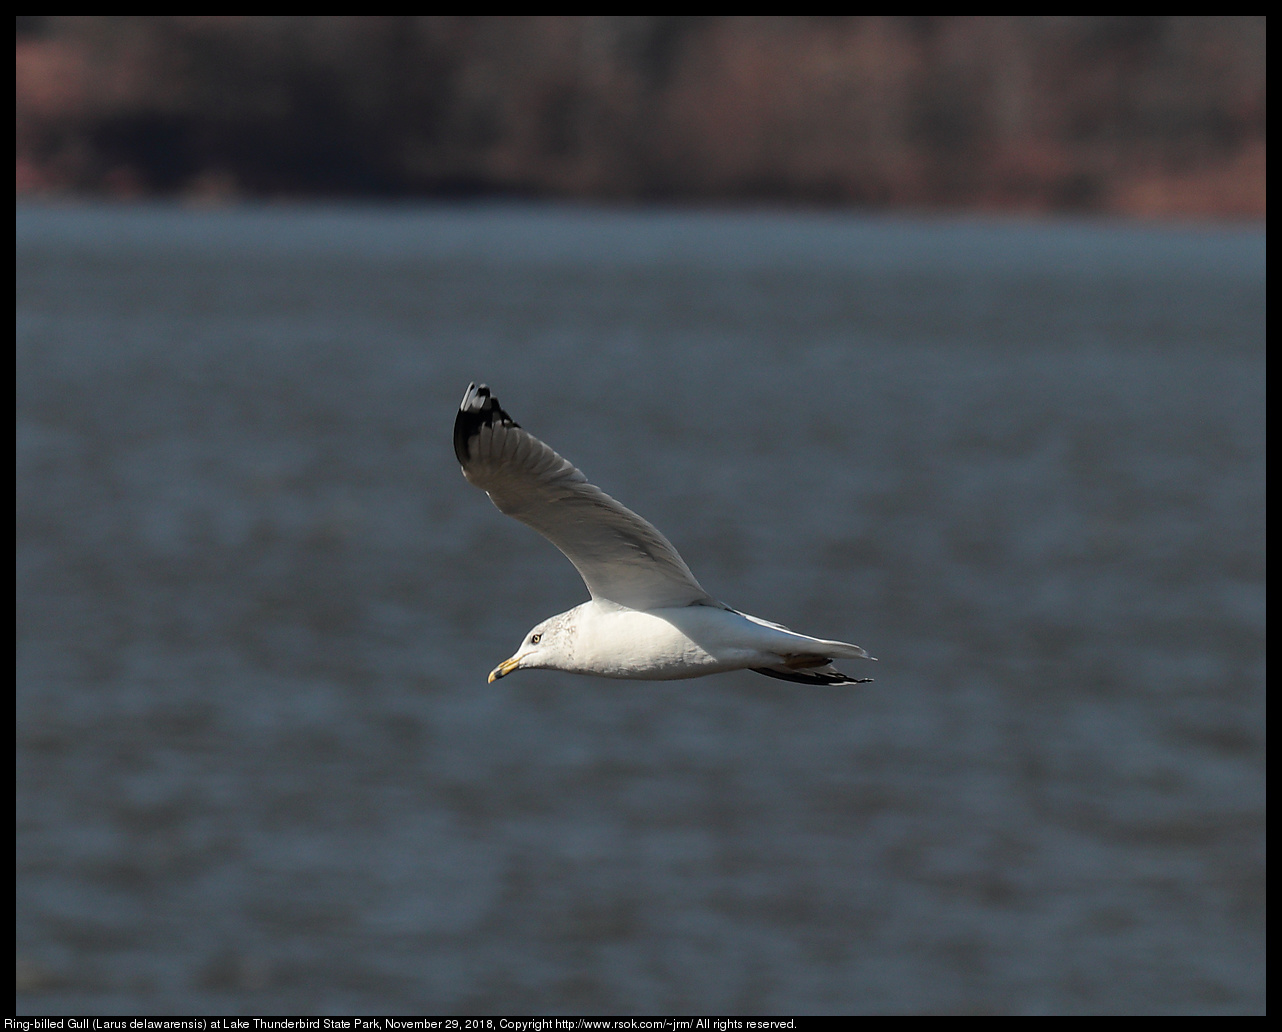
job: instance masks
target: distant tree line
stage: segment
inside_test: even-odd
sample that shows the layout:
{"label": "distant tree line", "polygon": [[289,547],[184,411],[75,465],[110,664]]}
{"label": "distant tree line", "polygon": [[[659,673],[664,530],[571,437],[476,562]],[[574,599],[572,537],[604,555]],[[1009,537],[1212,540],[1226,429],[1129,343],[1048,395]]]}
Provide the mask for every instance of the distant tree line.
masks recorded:
{"label": "distant tree line", "polygon": [[717,201],[1255,216],[1264,212],[1265,28],[1264,17],[1038,17],[193,17],[26,16],[17,18],[17,146],[19,193],[86,192],[119,195],[449,197],[504,195],[676,202]]}

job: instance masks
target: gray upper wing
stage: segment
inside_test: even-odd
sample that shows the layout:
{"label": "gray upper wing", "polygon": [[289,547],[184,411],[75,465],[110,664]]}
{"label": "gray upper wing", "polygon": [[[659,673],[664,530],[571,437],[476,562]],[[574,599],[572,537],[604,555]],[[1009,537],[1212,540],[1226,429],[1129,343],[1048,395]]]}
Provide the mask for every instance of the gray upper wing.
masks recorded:
{"label": "gray upper wing", "polygon": [[499,510],[531,526],[558,547],[578,570],[594,599],[606,599],[630,608],[649,609],[713,602],[671,544],[654,526],[590,483],[578,469],[511,419],[485,385],[471,384],[463,399],[454,426],[454,450],[467,480],[486,491]]}

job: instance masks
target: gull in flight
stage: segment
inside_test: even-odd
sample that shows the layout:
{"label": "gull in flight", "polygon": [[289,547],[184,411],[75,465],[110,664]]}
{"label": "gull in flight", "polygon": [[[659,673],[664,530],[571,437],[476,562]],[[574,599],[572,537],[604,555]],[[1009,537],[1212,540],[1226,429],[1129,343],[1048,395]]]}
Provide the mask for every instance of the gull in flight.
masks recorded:
{"label": "gull in flight", "polygon": [[489,674],[490,683],[519,669],[544,668],[616,678],[668,680],[746,669],[775,678],[814,685],[864,684],[872,679],[848,677],[831,664],[835,658],[873,659],[858,645],[806,636],[717,602],[702,588],[673,546],[654,526],[587,481],[578,469],[511,419],[485,385],[471,384],[464,396],[454,426],[454,449],[466,480],[485,491],[500,511],[532,527],[558,547],[578,570],[592,599],[537,625],[526,635],[516,653]]}

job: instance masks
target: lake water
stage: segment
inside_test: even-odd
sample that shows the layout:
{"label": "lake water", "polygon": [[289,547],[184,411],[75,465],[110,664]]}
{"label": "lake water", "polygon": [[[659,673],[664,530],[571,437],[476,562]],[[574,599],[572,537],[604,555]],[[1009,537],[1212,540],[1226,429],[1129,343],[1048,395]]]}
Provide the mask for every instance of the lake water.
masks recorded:
{"label": "lake water", "polygon": [[[19,1012],[235,1012],[1263,1013],[1265,1002],[1265,238],[1263,230],[523,208],[279,208],[205,212],[161,207],[17,209],[17,1007]],[[454,411],[470,380],[488,382],[512,416],[665,531],[712,594],[749,613],[869,648],[873,685],[817,690],[744,672],[676,683],[621,682],[536,671],[485,683],[533,624],[587,597],[569,562],[462,480],[450,446]]]}

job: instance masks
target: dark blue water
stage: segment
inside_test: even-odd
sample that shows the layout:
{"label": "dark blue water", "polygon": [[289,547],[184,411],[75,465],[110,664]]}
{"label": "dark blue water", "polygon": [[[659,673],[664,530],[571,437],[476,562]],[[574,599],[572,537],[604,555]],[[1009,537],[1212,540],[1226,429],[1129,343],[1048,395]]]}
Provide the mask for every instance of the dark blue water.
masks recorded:
{"label": "dark blue water", "polygon": [[[278,209],[199,212],[165,208],[19,208],[17,224],[17,1007],[20,1012],[1103,1012],[1264,1011],[1264,232],[1257,230],[1145,228],[1089,224],[877,221],[815,215],[629,213],[544,209]],[[872,686],[818,690],[742,673],[682,682],[628,683],[533,671],[485,684],[532,624],[587,597],[569,562],[462,480],[449,443],[454,411],[469,380],[488,381],[512,415],[672,538],[706,588],[731,605],[809,633],[859,642],[880,658]]]}

